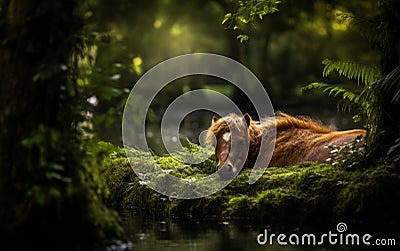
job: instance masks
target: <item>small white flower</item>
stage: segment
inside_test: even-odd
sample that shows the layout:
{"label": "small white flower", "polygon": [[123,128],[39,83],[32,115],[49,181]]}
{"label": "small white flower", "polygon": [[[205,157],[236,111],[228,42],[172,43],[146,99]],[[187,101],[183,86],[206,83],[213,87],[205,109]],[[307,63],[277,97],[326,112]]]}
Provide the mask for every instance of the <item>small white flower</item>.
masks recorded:
{"label": "small white flower", "polygon": [[151,182],[149,181],[141,181],[140,179],[139,184],[142,185],[147,185]]}
{"label": "small white flower", "polygon": [[109,78],[114,81],[121,79],[119,78],[121,78],[121,74],[115,74]]}
{"label": "small white flower", "polygon": [[98,102],[98,100],[96,96],[92,96],[88,98],[87,97],[87,102],[92,105],[95,106],[97,106]]}
{"label": "small white flower", "polygon": [[189,179],[184,179],[187,183],[191,183],[197,180],[197,179],[193,177]]}
{"label": "small white flower", "polygon": [[60,68],[62,71],[67,71],[68,70],[68,66],[64,64],[62,64],[61,63]]}
{"label": "small white flower", "polygon": [[332,154],[338,153],[338,149],[335,149],[330,152]]}

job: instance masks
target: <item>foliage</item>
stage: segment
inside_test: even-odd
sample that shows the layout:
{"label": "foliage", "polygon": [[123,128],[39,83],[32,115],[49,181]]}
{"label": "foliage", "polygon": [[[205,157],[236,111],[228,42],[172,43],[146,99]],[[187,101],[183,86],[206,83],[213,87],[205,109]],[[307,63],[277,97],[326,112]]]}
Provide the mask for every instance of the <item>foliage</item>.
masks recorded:
{"label": "foliage", "polygon": [[[393,192],[393,187],[400,182],[400,174],[393,165],[385,163],[362,170],[355,168],[339,168],[326,164],[319,164],[309,163],[290,167],[268,168],[263,176],[253,185],[248,185],[248,180],[251,170],[244,169],[227,187],[215,194],[200,199],[188,200],[178,200],[166,197],[152,190],[140,179],[134,173],[120,148],[115,147],[106,158],[107,163],[104,174],[111,185],[110,194],[114,198],[110,201],[116,208],[127,207],[137,210],[142,210],[148,214],[159,215],[166,217],[178,217],[186,219],[210,218],[255,220],[260,223],[277,224],[281,227],[285,225],[295,227],[305,224],[309,227],[314,225],[329,224],[333,221],[346,219],[346,223],[369,225],[384,225],[389,228],[395,227],[399,219],[397,212],[400,208],[391,204],[392,201],[400,198],[400,192]],[[193,177],[201,177],[209,174],[196,165],[176,164],[174,157],[168,155],[159,158],[158,162],[164,170],[171,170],[175,175],[189,179]],[[146,154],[137,150],[134,163],[145,164]],[[182,168],[186,168],[186,172],[182,172]]]}
{"label": "foliage", "polygon": [[350,80],[354,79],[366,85],[368,85],[377,80],[381,75],[380,69],[378,67],[369,65],[362,64],[357,62],[353,62],[341,61],[325,59],[321,62],[325,65],[323,72],[323,77],[327,77],[329,74],[335,70],[342,76],[346,77]]}
{"label": "foliage", "polygon": [[[343,13],[338,17],[344,22],[349,22],[349,25],[364,36],[369,41],[373,44],[382,47],[386,46],[388,38],[388,32],[390,32],[388,29],[388,23],[385,23],[380,20],[374,20],[363,18],[357,17],[356,15],[348,13]],[[391,2],[389,1],[379,1],[381,5],[384,2]]]}
{"label": "foliage", "polygon": [[352,141],[346,144],[340,146],[334,145],[325,147],[330,149],[332,157],[326,160],[333,166],[338,166],[348,168],[352,168],[359,165],[359,162],[362,158],[365,152],[365,147],[360,147],[360,142],[364,140],[361,135],[357,137]]}
{"label": "foliage", "polygon": [[323,92],[336,97],[338,95],[342,95],[342,99],[352,101],[350,102],[355,102],[357,97],[355,93],[351,91],[345,89],[339,86],[335,86],[328,84],[320,82],[313,82],[301,89],[305,91],[313,89],[323,89]]}
{"label": "foliage", "polygon": [[[56,1],[2,1],[0,16],[0,66],[0,72],[3,77],[0,87],[0,121],[2,125],[0,132],[0,224],[0,232],[15,249],[37,248],[74,250],[91,248],[96,244],[104,243],[121,234],[121,228],[115,213],[104,206],[100,198],[105,192],[104,181],[99,172],[100,151],[91,136],[86,123],[87,105],[84,88],[79,80],[79,59],[83,55],[84,42],[80,36],[83,24],[79,11],[79,1],[60,2]],[[21,238],[27,241],[20,242]]]}
{"label": "foliage", "polygon": [[369,156],[376,158],[377,156],[386,157],[390,153],[392,155],[396,148],[396,143],[393,138],[397,140],[400,136],[398,131],[399,121],[396,117],[398,117],[398,111],[400,96],[399,57],[399,37],[398,22],[400,16],[392,10],[398,8],[398,2],[389,0],[387,1],[383,0],[379,2],[380,10],[380,14],[376,20],[370,20],[362,18],[349,14],[342,14],[341,18],[347,21],[381,51],[382,58],[380,67],[364,65],[364,64],[342,61],[323,60],[324,67],[323,76],[325,77],[335,70],[341,75],[349,79],[355,79],[365,85],[359,94],[354,93],[336,85],[329,85],[322,83],[312,83],[304,89],[322,88],[324,92],[328,92],[335,95],[341,94],[343,100],[347,100],[357,105],[359,115],[355,116],[358,122],[363,115],[369,123],[367,125],[370,130],[370,151]]}
{"label": "foliage", "polygon": [[[200,52],[211,52],[229,54],[226,44],[228,35],[222,32],[222,26],[209,24],[217,24],[224,10],[220,6],[226,1],[189,1],[173,0],[169,1],[149,0],[117,0],[113,2],[102,0],[93,1],[84,1],[81,8],[85,23],[81,37],[85,42],[84,55],[79,59],[80,65],[80,71],[79,82],[85,90],[86,99],[93,101],[90,110],[90,122],[93,126],[93,131],[100,139],[121,145],[121,128],[122,112],[129,92],[144,72],[159,63],[169,58],[187,53]],[[183,88],[196,88],[204,84],[204,80],[196,81],[189,81],[181,79],[169,85],[155,98],[149,110],[150,114],[157,114],[177,96],[182,93]]]}
{"label": "foliage", "polygon": [[[389,153],[393,154],[395,142],[390,138],[389,134],[394,134],[395,139],[399,137],[395,130],[398,125],[394,127],[396,113],[400,98],[400,67],[398,66],[381,78],[382,70],[375,66],[369,66],[358,63],[353,63],[342,61],[338,61],[324,60],[325,67],[323,73],[325,77],[335,70],[341,75],[349,79],[354,79],[364,84],[363,90],[358,95],[341,87],[322,83],[312,83],[304,89],[322,88],[324,92],[329,91],[329,95],[333,94],[336,95],[341,94],[343,99],[358,105],[359,116],[354,116],[358,122],[361,116],[365,116],[368,122],[368,126],[371,132],[370,137],[372,148],[372,155],[385,155]],[[373,22],[360,21],[361,19],[355,17],[345,16],[345,18],[350,19],[352,24],[360,31],[364,33],[371,43],[378,45],[384,54],[386,47],[392,47],[387,43],[399,43],[399,41],[390,41],[387,36],[388,31],[387,27],[391,25],[389,22],[377,25]],[[388,114],[395,112],[391,115],[388,115],[392,118],[387,118]],[[392,53],[399,53],[394,50]],[[386,66],[385,62],[382,67]],[[380,138],[383,135],[387,136]],[[397,64],[399,63],[397,58]]]}
{"label": "foliage", "polygon": [[[281,1],[275,0],[249,0],[251,1],[246,0],[242,1],[243,0],[235,1],[237,5],[234,12],[226,13],[222,21],[222,24],[228,24],[228,28],[232,28],[234,30],[243,30],[243,24],[254,23],[257,18],[262,20],[265,15],[274,13],[278,11],[278,6]],[[241,42],[249,40],[249,36],[245,34],[240,34],[236,36]]]}
{"label": "foliage", "polygon": [[[323,71],[323,77],[328,77],[333,71],[337,71],[340,75],[345,77],[350,80],[354,79],[364,85],[364,90],[368,90],[374,81],[376,81],[381,75],[379,68],[375,66],[365,65],[360,63],[325,59],[322,63],[325,65]],[[302,88],[302,90],[305,91],[313,89],[321,89],[329,95],[337,96],[340,95],[343,101],[348,101],[350,104],[345,107],[351,107],[350,105],[356,105],[361,114],[353,117],[356,122],[360,121],[362,115],[366,115],[369,120],[371,115],[371,109],[374,105],[373,100],[364,98],[361,94],[361,92],[357,94],[354,92],[337,85],[333,85],[319,82],[313,82]]]}
{"label": "foliage", "polygon": [[365,88],[360,95],[360,99],[364,102],[370,104],[370,105],[366,111],[373,127],[371,128],[373,133],[371,137],[374,143],[371,156],[376,155],[384,157],[395,154],[400,155],[400,149],[396,147],[397,143],[396,142],[400,137],[398,130],[398,122],[399,124],[398,116],[400,104],[399,102],[400,94],[400,66],[397,66],[393,71],[371,84],[370,88]]}

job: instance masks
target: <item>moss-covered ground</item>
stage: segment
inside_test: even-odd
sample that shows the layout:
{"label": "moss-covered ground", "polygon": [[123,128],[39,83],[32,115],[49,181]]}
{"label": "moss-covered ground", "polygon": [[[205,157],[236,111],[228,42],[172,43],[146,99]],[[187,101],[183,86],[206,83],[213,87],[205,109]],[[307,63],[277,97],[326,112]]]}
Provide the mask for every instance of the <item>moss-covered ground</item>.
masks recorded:
{"label": "moss-covered ground", "polygon": [[[269,168],[255,184],[249,185],[248,180],[251,170],[242,170],[239,174],[227,187],[212,195],[203,198],[186,200],[175,199],[169,198],[152,190],[139,179],[131,167],[124,150],[106,143],[102,143],[108,152],[103,164],[103,171],[107,179],[109,190],[108,195],[105,199],[107,204],[116,209],[127,208],[144,211],[149,214],[157,214],[199,220],[207,218],[228,219],[242,219],[279,225],[295,226],[307,224],[309,226],[320,226],[340,221],[360,226],[383,226],[388,229],[394,229],[399,222],[400,202],[400,169],[393,164],[383,162],[377,165],[366,168],[346,168],[324,164],[308,163],[290,167]],[[215,164],[212,158],[199,165],[187,165],[180,162],[171,156],[167,155],[160,157],[155,157],[158,164],[176,176],[188,178],[206,176],[213,172]],[[145,154],[139,151],[131,150],[136,152],[131,158],[133,165],[147,166]]]}

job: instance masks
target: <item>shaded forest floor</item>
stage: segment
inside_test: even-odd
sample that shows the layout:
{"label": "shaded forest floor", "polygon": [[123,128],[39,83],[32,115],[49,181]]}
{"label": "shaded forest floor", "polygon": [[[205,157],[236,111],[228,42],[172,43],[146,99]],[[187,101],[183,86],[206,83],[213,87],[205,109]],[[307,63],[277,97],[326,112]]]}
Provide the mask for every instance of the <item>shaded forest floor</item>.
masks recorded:
{"label": "shaded forest floor", "polygon": [[[108,196],[104,199],[109,206],[117,210],[129,208],[142,211],[149,215],[160,215],[197,221],[208,218],[245,220],[263,222],[281,227],[316,226],[321,227],[342,221],[364,229],[371,229],[378,226],[383,226],[388,232],[399,224],[400,200],[400,169],[389,163],[384,163],[364,169],[354,168],[340,168],[325,164],[308,163],[295,166],[275,168],[268,168],[261,178],[253,185],[248,184],[248,180],[251,170],[242,170],[239,174],[227,187],[212,195],[198,199],[183,200],[169,198],[152,190],[143,184],[132,169],[123,148],[116,147],[107,143],[100,143],[107,153],[103,161],[103,170],[109,189]],[[175,176],[188,178],[206,176],[213,172],[215,162],[210,159],[200,165],[188,165],[181,163],[169,155],[155,158],[161,168],[172,171]],[[132,161],[136,165],[146,166],[146,159],[141,151],[136,151]],[[196,152],[200,149],[188,149]]]}

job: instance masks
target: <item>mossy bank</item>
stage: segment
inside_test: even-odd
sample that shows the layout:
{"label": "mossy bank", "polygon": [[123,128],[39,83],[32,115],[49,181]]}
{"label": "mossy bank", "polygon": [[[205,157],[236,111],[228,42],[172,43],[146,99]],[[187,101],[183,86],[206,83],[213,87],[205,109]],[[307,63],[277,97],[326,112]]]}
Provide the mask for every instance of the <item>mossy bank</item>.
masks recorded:
{"label": "mossy bank", "polygon": [[[110,191],[104,199],[108,205],[118,210],[125,208],[129,208],[140,211],[145,211],[149,216],[160,215],[164,217],[175,217],[200,221],[208,218],[246,220],[266,223],[273,225],[296,227],[301,226],[332,226],[335,222],[344,221],[360,227],[370,227],[383,226],[387,229],[393,229],[399,222],[400,207],[398,202],[400,198],[400,169],[392,164],[384,163],[364,169],[356,168],[341,168],[326,164],[317,164],[311,163],[281,168],[269,168],[255,184],[250,185],[248,181],[251,170],[242,170],[239,174],[227,187],[212,195],[203,198],[184,200],[169,198],[150,189],[144,182],[140,180],[132,169],[124,150],[106,143],[102,143],[108,154],[103,163],[103,170]],[[211,158],[201,164],[195,165],[187,165],[182,163],[170,156],[154,157],[160,167],[179,177],[190,178],[197,178],[207,176],[214,171],[215,162]],[[136,152],[132,156],[131,163],[146,168],[147,155],[140,151],[131,150]],[[201,153],[202,149],[195,145],[191,145],[187,150]]]}

